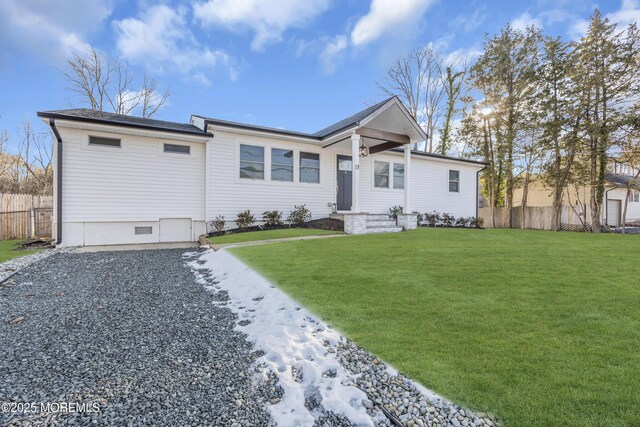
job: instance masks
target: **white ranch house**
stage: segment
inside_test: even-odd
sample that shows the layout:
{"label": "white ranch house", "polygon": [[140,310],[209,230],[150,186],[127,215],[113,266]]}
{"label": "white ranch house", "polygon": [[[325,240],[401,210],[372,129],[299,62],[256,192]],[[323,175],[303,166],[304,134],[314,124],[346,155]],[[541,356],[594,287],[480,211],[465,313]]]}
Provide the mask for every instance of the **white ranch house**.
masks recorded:
{"label": "white ranch house", "polygon": [[[315,219],[339,214],[345,220],[345,231],[354,234],[415,228],[417,219],[411,212],[449,212],[458,217],[477,216],[478,174],[485,164],[474,161],[411,151],[410,146],[426,139],[426,135],[397,98],[392,97],[313,134],[249,125],[192,115],[189,124],[147,119],[83,109],[38,112],[39,116],[51,126],[55,138],[54,209],[54,237],[61,246],[193,241],[207,232],[207,222],[222,214],[231,226],[240,211],[250,209],[258,217],[265,210],[280,210],[287,214],[296,205],[306,204]],[[405,213],[392,224],[387,217],[389,207],[401,205]]]}

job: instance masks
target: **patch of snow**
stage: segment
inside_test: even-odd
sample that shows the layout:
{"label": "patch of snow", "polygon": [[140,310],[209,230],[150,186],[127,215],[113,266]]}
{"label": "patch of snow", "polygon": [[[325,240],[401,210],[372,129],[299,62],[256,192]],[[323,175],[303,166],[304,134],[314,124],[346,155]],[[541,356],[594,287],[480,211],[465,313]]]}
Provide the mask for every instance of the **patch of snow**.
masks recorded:
{"label": "patch of snow", "polygon": [[[199,282],[212,291],[227,291],[229,299],[226,305],[238,315],[239,324],[235,328],[247,335],[250,342],[265,353],[258,359],[258,364],[266,366],[263,375],[270,371],[277,374],[280,386],[284,389],[284,395],[278,403],[270,406],[271,416],[278,425],[312,426],[316,418],[323,413],[331,411],[345,416],[356,426],[373,426],[373,420],[367,413],[362,401],[368,399],[364,392],[353,386],[354,376],[344,369],[332,351],[340,340],[340,334],[319,321],[309,312],[265,279],[225,250],[215,252],[210,250],[203,253],[198,260],[189,263]],[[311,395],[321,402],[319,408],[306,409],[305,402]],[[322,375],[331,370],[335,370],[336,375]]]}

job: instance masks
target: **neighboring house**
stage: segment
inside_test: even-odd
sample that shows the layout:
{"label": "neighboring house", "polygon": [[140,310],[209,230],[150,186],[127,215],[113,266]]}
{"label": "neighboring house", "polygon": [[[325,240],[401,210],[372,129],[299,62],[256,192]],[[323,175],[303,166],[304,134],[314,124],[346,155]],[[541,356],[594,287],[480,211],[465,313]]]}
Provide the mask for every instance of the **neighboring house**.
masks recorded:
{"label": "neighboring house", "polygon": [[[242,124],[193,115],[189,125],[81,109],[39,112],[39,116],[50,124],[57,142],[55,150],[54,235],[61,245],[86,245],[186,241],[193,241],[207,231],[207,222],[222,214],[231,226],[240,211],[250,209],[259,219],[265,210],[281,210],[287,215],[295,205],[306,204],[315,218],[327,217],[334,211],[344,214],[346,232],[363,233],[376,230],[367,226],[367,214],[388,214],[390,206],[400,205],[406,212],[435,210],[468,217],[477,215],[477,175],[484,163],[406,150],[410,145],[426,139],[426,135],[397,98],[393,97],[313,134]],[[403,215],[397,222],[406,229],[415,227],[415,215]]]}
{"label": "neighboring house", "polygon": [[[604,208],[601,214],[601,224],[617,227],[622,224],[623,211],[627,197],[627,187],[631,184],[632,190],[628,198],[626,222],[631,223],[640,222],[640,186],[633,181],[635,174],[628,166],[617,164],[612,164],[605,176],[605,196]],[[586,223],[590,223],[590,193],[591,187],[587,185],[570,185],[565,191],[563,197],[563,206],[567,207],[562,219],[563,223],[578,225],[579,221],[578,214]],[[546,186],[539,180],[534,180],[529,187],[527,199],[527,207],[552,207],[552,189]],[[514,189],[514,206],[518,207],[522,205],[523,188]]]}

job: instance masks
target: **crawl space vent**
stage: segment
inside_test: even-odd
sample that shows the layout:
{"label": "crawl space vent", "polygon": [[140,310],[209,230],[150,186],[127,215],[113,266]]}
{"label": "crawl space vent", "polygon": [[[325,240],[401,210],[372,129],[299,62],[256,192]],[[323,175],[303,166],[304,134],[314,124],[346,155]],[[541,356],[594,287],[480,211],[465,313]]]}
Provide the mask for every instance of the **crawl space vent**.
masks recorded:
{"label": "crawl space vent", "polygon": [[152,227],[150,226],[136,226],[135,229],[135,234],[137,235],[152,234]]}

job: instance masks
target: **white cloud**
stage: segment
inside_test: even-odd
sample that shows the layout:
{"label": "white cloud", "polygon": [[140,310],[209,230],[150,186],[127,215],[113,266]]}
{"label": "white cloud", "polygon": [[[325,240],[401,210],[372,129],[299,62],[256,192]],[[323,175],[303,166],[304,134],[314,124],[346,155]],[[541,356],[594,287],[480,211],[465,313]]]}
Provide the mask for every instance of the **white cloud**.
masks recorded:
{"label": "white cloud", "polygon": [[607,16],[612,22],[616,24],[620,27],[625,27],[631,24],[640,22],[640,1],[636,0],[623,0],[621,6],[621,7],[618,11],[607,14]]}
{"label": "white cloud", "polygon": [[347,37],[343,35],[338,35],[326,43],[325,47],[321,54],[320,53],[319,59],[323,67],[325,73],[330,74],[334,74],[336,67],[335,63],[343,51],[347,48]]}
{"label": "white cloud", "polygon": [[232,30],[241,29],[251,29],[255,34],[251,44],[252,49],[258,51],[263,50],[266,45],[282,41],[283,32],[292,27],[301,28],[305,26],[329,7],[329,0],[273,0],[269,1],[259,0],[209,0],[197,3],[193,7],[195,18],[201,22],[205,27],[218,25]]}
{"label": "white cloud", "polygon": [[543,24],[540,18],[531,16],[528,12],[524,12],[518,17],[511,21],[511,27],[516,30],[524,31],[529,27],[536,27],[543,30]]}
{"label": "white cloud", "polygon": [[57,1],[17,0],[1,0],[0,8],[0,53],[14,50],[22,53],[29,51],[48,58],[53,62],[62,63],[73,54],[85,51],[89,46],[86,40],[88,36],[100,30],[112,10],[112,2],[108,0],[65,0]]}
{"label": "white cloud", "polygon": [[403,32],[412,31],[415,23],[421,19],[424,13],[435,1],[433,0],[372,0],[369,12],[358,20],[351,34],[351,40],[354,46],[363,45],[374,41],[386,33],[402,31]]}
{"label": "white cloud", "polygon": [[156,5],[143,12],[139,18],[130,17],[119,21],[113,21],[118,36],[116,45],[120,54],[130,62],[144,65],[157,71],[167,70],[187,74],[193,74],[192,78],[204,84],[210,84],[209,79],[205,76],[204,69],[210,70],[219,65],[226,67],[232,80],[237,80],[237,72],[229,56],[222,50],[212,50],[208,47],[203,46],[197,41],[187,24],[187,16],[188,10],[184,7],[172,8],[165,5]]}

